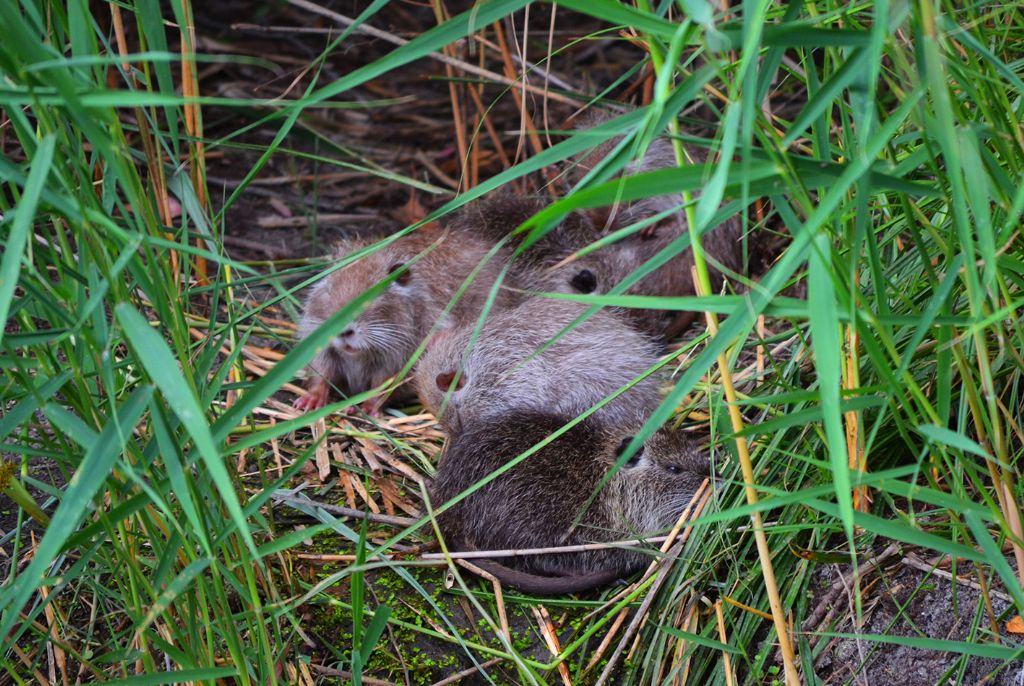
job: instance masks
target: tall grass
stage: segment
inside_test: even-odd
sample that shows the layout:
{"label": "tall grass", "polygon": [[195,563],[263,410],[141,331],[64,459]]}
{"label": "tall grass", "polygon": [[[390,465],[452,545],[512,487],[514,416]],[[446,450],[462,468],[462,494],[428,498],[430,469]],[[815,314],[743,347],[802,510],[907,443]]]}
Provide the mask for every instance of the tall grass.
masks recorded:
{"label": "tall grass", "polygon": [[[201,109],[207,103],[244,107],[269,103],[194,97],[197,54],[187,19],[200,8],[175,0],[164,17],[158,3],[0,2],[1,211],[4,246],[0,269],[5,458],[0,484],[18,505],[18,524],[0,539],[14,557],[0,588],[0,683],[121,680],[125,683],[309,683],[309,649],[300,605],[342,607],[353,620],[350,645],[337,645],[337,663],[358,682],[388,627],[451,640],[452,650],[477,663],[496,656],[515,683],[717,683],[814,682],[816,650],[799,626],[811,612],[807,592],[815,567],[833,551],[857,566],[891,540],[930,551],[1012,597],[1014,612],[1024,611],[1024,539],[1020,511],[1023,242],[1022,15],[1010,4],[745,2],[726,13],[702,2],[663,3],[563,0],[557,7],[597,18],[644,46],[655,79],[649,104],[610,121],[601,131],[624,138],[607,165],[521,228],[535,236],[571,210],[665,193],[685,193],[692,243],[729,215],[741,216],[750,234],[784,226],[792,241],[763,277],[739,295],[713,294],[665,303],[725,315],[717,332],[683,349],[672,391],[648,426],[652,429],[677,415],[708,418],[723,483],[664,573],[590,616],[556,656],[541,660],[501,634],[503,601],[464,585],[457,589],[487,621],[487,638],[465,636],[413,571],[379,556],[414,534],[408,528],[382,546],[320,509],[305,508],[319,524],[293,533],[275,526],[271,495],[290,484],[316,446],[298,443],[293,466],[244,483],[233,470],[243,450],[269,456],[271,445],[341,406],[267,426],[254,414],[329,339],[329,326],[299,344],[263,377],[245,377],[240,356],[250,336],[276,337],[261,305],[242,304],[234,290],[269,284],[293,307],[293,292],[317,276],[307,269],[298,287],[225,258],[220,239],[225,208],[208,207],[203,152],[232,141],[203,139]],[[241,198],[265,161],[280,153],[305,110],[419,59],[523,8],[526,0],[492,0],[425,31],[379,60],[327,84],[312,63],[310,86],[295,100],[273,104],[259,124],[277,132],[226,204]],[[661,134],[711,150],[713,161],[618,180],[615,175]],[[291,555],[304,539],[330,533],[358,551],[355,561],[314,584],[293,574]],[[572,135],[450,201],[437,215],[587,149],[595,137]],[[405,622],[362,592],[365,573],[389,567],[432,617],[429,627]],[[1021,653],[996,635],[1005,619],[978,612],[972,643],[916,638],[917,647],[1014,661]],[[686,111],[696,103],[716,114],[719,132],[708,140],[690,135]],[[773,106],[789,96],[804,99],[795,117],[783,117]],[[787,670],[777,652],[780,627],[794,645]],[[741,474],[738,437],[749,440],[751,467]],[[766,519],[761,547],[748,525],[755,514]],[[785,288],[804,284],[806,300],[778,297]],[[631,304],[628,295],[591,298],[595,304]],[[183,219],[171,218],[168,192],[182,201]],[[339,601],[328,590],[349,581],[352,595]],[[39,477],[44,463],[61,474],[54,484]],[[761,350],[765,363],[749,372],[749,353]],[[355,22],[368,21],[386,3],[373,3]],[[335,325],[352,318],[359,301],[336,315]],[[739,427],[729,422],[729,403],[742,409]],[[769,338],[758,333],[761,314],[773,323]],[[751,208],[762,200],[772,211],[760,220]],[[339,49],[351,35],[346,29],[327,49]],[[635,610],[621,627],[615,620],[627,605]],[[587,601],[564,601],[562,607],[592,609]],[[770,595],[782,598],[772,625]]]}

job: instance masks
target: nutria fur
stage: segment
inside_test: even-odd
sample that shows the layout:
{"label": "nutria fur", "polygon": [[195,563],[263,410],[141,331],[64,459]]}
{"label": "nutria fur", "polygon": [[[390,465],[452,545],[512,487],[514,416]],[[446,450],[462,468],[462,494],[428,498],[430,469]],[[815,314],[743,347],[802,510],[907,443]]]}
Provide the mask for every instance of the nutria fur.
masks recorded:
{"label": "nutria fur", "polygon": [[[684,221],[680,227],[671,222],[661,225],[656,234],[649,236],[635,234],[588,255],[565,267],[568,271],[562,279],[553,279],[554,284],[568,279],[570,286],[562,292],[607,293],[642,265],[656,256],[687,231]],[[692,276],[694,261],[692,249],[687,248],[625,290],[626,295],[665,296],[693,296],[697,293]],[[741,228],[738,219],[734,217],[702,236],[702,245],[707,255],[712,294],[718,294],[725,280],[723,274],[713,266],[713,261],[732,271],[740,271],[742,246],[740,242]],[[697,316],[693,312],[632,308],[621,309],[629,321],[640,330],[667,341],[684,330]],[[638,218],[637,212],[622,212],[622,218],[632,223]],[[581,275],[589,277],[581,283]]]}
{"label": "nutria fur", "polygon": [[[658,346],[651,338],[632,328],[612,313],[599,310],[563,334],[588,308],[583,304],[535,296],[512,308],[489,315],[474,343],[474,324],[438,333],[430,342],[417,367],[413,383],[425,408],[434,413],[445,428],[455,433],[480,417],[501,415],[517,409],[547,410],[575,417],[638,377],[658,362]],[[606,421],[621,424],[652,412],[660,402],[658,390],[661,375],[651,374],[595,412]],[[549,347],[543,347],[561,334]],[[458,386],[449,393],[454,381]]]}
{"label": "nutria fur", "polygon": [[[640,266],[655,256],[689,230],[684,211],[676,210],[663,219],[635,234],[582,258],[569,268],[578,272],[584,270],[595,276],[592,292],[605,294]],[[739,217],[733,217],[701,235],[701,242],[709,261],[709,273],[713,295],[721,290],[725,276],[713,265],[719,262],[726,270],[738,272],[742,269],[742,226]],[[627,289],[625,294],[659,296],[691,296],[696,294],[692,276],[694,262],[692,250],[688,247],[665,264]],[[601,235],[630,226],[682,205],[683,199],[680,194],[667,194],[594,211],[590,222],[598,229],[591,242]],[[630,320],[643,331],[668,339],[685,329],[695,318],[695,313],[637,309],[631,309],[626,313]],[[622,174],[632,175],[676,166],[675,151],[669,138],[659,138],[652,141],[642,159],[628,164]],[[614,149],[620,139],[615,137],[602,143],[577,160],[569,176],[577,182]],[[706,152],[695,148],[686,147],[691,159],[698,163],[706,160]],[[593,115],[579,127],[585,130],[608,119],[603,115]],[[574,275],[569,273],[570,283]]]}
{"label": "nutria fur", "polygon": [[448,226],[453,231],[494,242],[507,239],[508,255],[511,260],[506,285],[513,288],[562,292],[566,291],[564,273],[552,280],[551,267],[593,241],[599,235],[588,214],[573,211],[528,248],[522,251],[512,259],[512,255],[520,246],[526,234],[510,237],[510,233],[531,217],[547,207],[551,200],[535,195],[518,195],[505,191],[496,191],[489,196],[467,205],[452,220]]}
{"label": "nutria fur", "polygon": [[[485,258],[493,243],[482,238],[454,234],[437,228],[425,228],[401,238],[333,272],[314,286],[308,295],[299,329],[300,338],[306,336],[332,315],[393,272],[399,271],[400,275],[333,339],[311,362],[309,391],[294,403],[300,409],[315,409],[325,405],[332,386],[346,395],[353,395],[375,387],[400,371],[435,325],[466,279]],[[445,321],[452,326],[474,321],[502,268],[502,258],[496,257],[485,262],[476,277],[452,308]],[[337,259],[368,247],[382,239],[375,237],[347,241],[338,246]],[[504,307],[512,292],[504,288],[499,295],[498,306]]]}
{"label": "nutria fur", "polygon": [[[573,212],[512,262],[505,285],[523,290],[580,294],[605,294],[687,231],[684,214],[680,211],[657,223],[655,231],[633,234],[605,247],[578,258],[571,256],[602,236],[602,230],[584,214]],[[500,194],[473,204],[460,214],[452,229],[470,235],[481,236],[496,242],[546,206],[543,197]],[[696,294],[691,274],[694,263],[692,250],[688,247],[669,261],[628,288],[624,294],[658,296],[691,296]],[[702,235],[702,244],[709,258],[709,274],[714,294],[721,289],[725,277],[712,264],[717,261],[730,271],[740,271],[742,258],[741,227],[738,218],[734,217]],[[635,308],[615,308],[635,327],[661,339],[669,339],[684,329],[695,317],[695,313]],[[644,200],[619,208],[612,229],[623,228],[678,205],[682,199],[661,197]],[[659,141],[650,147],[657,149],[669,147],[666,141]],[[664,156],[660,153],[654,156],[659,162]],[[511,245],[519,245],[517,237]]]}
{"label": "nutria fur", "polygon": [[[590,417],[441,514],[437,521],[450,549],[485,550],[537,548],[631,539],[665,530],[676,522],[709,472],[709,460],[681,431],[658,430],[610,479],[588,508],[584,507],[632,437],[640,421],[619,429]],[[449,439],[430,488],[431,502],[435,508],[462,493],[566,424],[571,417],[529,410],[479,421]],[[534,593],[562,593],[584,590],[633,573],[651,560],[649,553],[635,548],[608,548],[581,552],[503,558],[479,565],[506,583]]]}

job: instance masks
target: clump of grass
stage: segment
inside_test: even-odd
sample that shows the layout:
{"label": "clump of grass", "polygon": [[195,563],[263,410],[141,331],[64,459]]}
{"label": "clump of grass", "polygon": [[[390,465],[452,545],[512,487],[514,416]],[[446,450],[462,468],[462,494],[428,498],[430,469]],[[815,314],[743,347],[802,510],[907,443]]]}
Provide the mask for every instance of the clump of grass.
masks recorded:
{"label": "clump of grass", "polygon": [[[170,3],[167,17],[153,3],[112,3],[92,17],[82,2],[0,3],[5,34],[0,46],[0,222],[5,240],[0,272],[5,451],[22,464],[2,469],[19,509],[17,523],[0,540],[15,556],[0,587],[0,669],[12,683],[120,679],[128,683],[182,682],[291,683],[308,679],[311,649],[301,618],[308,607],[342,607],[349,645],[331,653],[334,666],[357,682],[378,664],[389,627],[440,642],[481,673],[513,675],[517,683],[715,683],[814,682],[820,643],[800,629],[813,611],[807,593],[819,565],[837,555],[855,568],[891,542],[924,550],[979,579],[984,590],[968,642],[916,637],[916,647],[1012,661],[1019,658],[986,594],[996,587],[1024,612],[1024,535],[1020,513],[1024,253],[1018,230],[1024,202],[1019,63],[1024,25],[1012,7],[931,2],[913,4],[747,3],[726,12],[698,2],[663,3],[562,0],[554,18],[571,11],[602,21],[604,40],[618,27],[648,55],[623,73],[650,79],[638,107],[607,122],[598,132],[622,140],[606,165],[521,228],[530,241],[567,212],[658,194],[683,193],[692,236],[672,249],[700,249],[700,235],[731,215],[741,216],[751,237],[780,229],[792,239],[760,279],[735,293],[673,299],[665,305],[725,314],[718,331],[681,349],[673,389],[647,427],[678,419],[709,426],[723,484],[658,577],[601,600],[546,600],[547,609],[570,607],[553,654],[503,631],[505,603],[536,607],[540,601],[460,583],[452,592],[483,624],[477,637],[458,630],[432,590],[388,553],[430,534],[429,520],[376,537],[310,505],[303,511],[317,523],[299,532],[279,525],[272,501],[322,445],[293,435],[339,407],[269,423],[258,413],[373,291],[259,374],[247,373],[242,357],[250,339],[282,339],[269,307],[295,308],[294,291],[316,278],[307,268],[268,274],[224,256],[224,216],[272,156],[295,154],[285,146],[306,111],[436,52],[522,11],[526,1],[495,0],[447,19],[443,2],[431,5],[439,22],[378,60],[328,83],[317,70],[383,5],[377,2],[346,27],[309,66],[305,90],[285,103],[197,97],[196,38],[187,28],[195,11],[187,1]],[[593,145],[595,134],[528,138],[523,161],[484,181],[479,172],[484,141],[502,148],[477,82],[460,82],[456,65],[449,95],[459,113],[460,193],[425,222],[503,185],[544,171]],[[210,105],[255,109],[274,137],[220,208],[208,207],[203,153],[240,137],[204,138],[201,108]],[[339,535],[355,554],[335,572],[312,580],[293,573],[292,557],[305,537]],[[711,150],[710,163],[691,165],[680,147],[679,168],[615,178],[659,134]],[[363,592],[366,573],[389,568],[416,600],[419,624]],[[425,472],[437,437],[405,439],[387,424],[367,434]],[[501,70],[531,132],[541,127],[515,85],[523,76],[503,29]],[[689,134],[694,107],[711,114],[713,135]],[[260,463],[257,483],[232,470],[243,459]],[[241,299],[254,286],[277,292],[268,304]],[[293,460],[273,471],[265,466],[285,443]],[[597,306],[636,304],[615,293],[589,300]],[[407,176],[362,166],[369,172],[436,191]],[[741,476],[739,437],[750,442],[750,465]],[[362,487],[373,495],[373,473],[350,470]],[[55,483],[38,478],[43,460],[61,474]],[[548,46],[530,80],[564,47]],[[344,602],[328,595],[339,582],[350,586]],[[809,632],[855,630],[848,625],[806,627]],[[807,292],[806,300],[779,297],[788,287]],[[169,211],[172,193],[184,209],[180,220]]]}

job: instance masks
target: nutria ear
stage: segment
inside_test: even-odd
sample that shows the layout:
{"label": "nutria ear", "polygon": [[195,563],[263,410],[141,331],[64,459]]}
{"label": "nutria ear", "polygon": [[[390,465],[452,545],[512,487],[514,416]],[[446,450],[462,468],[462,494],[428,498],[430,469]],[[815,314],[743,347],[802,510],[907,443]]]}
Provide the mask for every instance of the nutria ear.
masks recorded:
{"label": "nutria ear", "polygon": [[[617,458],[621,456],[635,436],[630,435],[623,438],[622,440],[615,450],[615,457]],[[626,465],[631,466],[635,464],[644,451],[645,446],[641,444],[631,458],[627,461]]]}
{"label": "nutria ear", "polygon": [[592,293],[597,289],[597,277],[590,269],[582,269],[574,275],[570,281],[570,285],[577,291],[584,294]]}
{"label": "nutria ear", "polygon": [[595,227],[602,230],[605,229],[612,219],[616,207],[599,207],[579,210],[590,222]]}
{"label": "nutria ear", "polygon": [[[439,373],[435,380],[438,388],[446,393],[451,387],[452,383],[455,378],[456,372],[454,371]],[[463,387],[465,380],[465,375],[460,375],[454,390],[457,391]]]}
{"label": "nutria ear", "polygon": [[411,279],[412,273],[412,268],[406,266],[406,263],[401,261],[393,264],[389,267],[388,272],[389,275],[404,268],[404,271],[396,277],[395,282],[401,285],[407,285]]}

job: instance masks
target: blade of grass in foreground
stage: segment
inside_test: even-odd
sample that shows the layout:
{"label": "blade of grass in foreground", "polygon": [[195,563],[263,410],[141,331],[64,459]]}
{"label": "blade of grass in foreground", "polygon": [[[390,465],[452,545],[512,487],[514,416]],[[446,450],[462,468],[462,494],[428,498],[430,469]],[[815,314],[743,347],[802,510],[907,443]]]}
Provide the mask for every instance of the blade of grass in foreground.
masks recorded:
{"label": "blade of grass in foreground", "polygon": [[842,343],[840,339],[837,313],[839,309],[831,277],[831,242],[826,232],[817,236],[810,254],[808,281],[808,299],[810,328],[814,341],[814,359],[828,454],[840,517],[850,543],[852,555],[855,550],[853,536],[853,505],[845,436],[842,425],[842,410],[840,400]]}
{"label": "blade of grass in foreground", "polygon": [[[54,134],[48,134],[40,142],[32,159],[29,175],[14,214],[10,231],[4,243],[4,253],[0,267],[0,322],[6,322],[18,281],[22,258],[44,185],[51,169],[56,141]],[[0,343],[2,343],[6,327],[0,329]]]}

